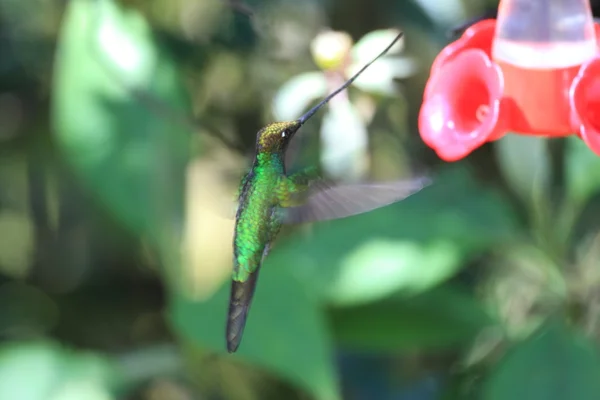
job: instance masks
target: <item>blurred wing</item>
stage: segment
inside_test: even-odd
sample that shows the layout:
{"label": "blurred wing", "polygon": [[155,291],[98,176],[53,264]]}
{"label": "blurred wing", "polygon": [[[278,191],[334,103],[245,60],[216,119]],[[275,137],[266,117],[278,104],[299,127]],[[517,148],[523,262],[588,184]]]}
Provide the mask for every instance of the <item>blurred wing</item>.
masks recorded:
{"label": "blurred wing", "polygon": [[283,209],[284,221],[291,224],[296,224],[342,218],[374,210],[374,209],[397,202],[418,191],[430,183],[430,178],[419,178],[412,180],[405,180],[382,183],[365,183],[342,185],[335,186],[325,181],[318,181],[312,184],[308,192],[308,197],[302,205]]}

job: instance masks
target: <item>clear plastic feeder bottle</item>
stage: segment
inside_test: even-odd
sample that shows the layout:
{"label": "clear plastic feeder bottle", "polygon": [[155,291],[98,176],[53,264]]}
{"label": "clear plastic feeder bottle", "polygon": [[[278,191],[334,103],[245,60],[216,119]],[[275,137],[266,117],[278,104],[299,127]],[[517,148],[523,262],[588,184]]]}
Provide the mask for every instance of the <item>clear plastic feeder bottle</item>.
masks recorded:
{"label": "clear plastic feeder bottle", "polygon": [[568,115],[569,103],[568,94],[569,84],[577,73],[580,66],[594,57],[597,52],[596,36],[588,0],[502,0],[499,5],[495,36],[492,48],[492,58],[501,67],[504,78],[504,100],[513,120],[513,129],[522,134],[552,134],[557,135],[573,133]]}

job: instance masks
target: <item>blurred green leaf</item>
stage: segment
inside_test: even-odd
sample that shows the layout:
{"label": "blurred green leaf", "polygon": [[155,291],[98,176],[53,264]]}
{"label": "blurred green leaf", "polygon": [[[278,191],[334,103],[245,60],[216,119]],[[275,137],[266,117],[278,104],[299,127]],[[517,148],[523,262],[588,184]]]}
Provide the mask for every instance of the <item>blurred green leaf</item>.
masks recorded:
{"label": "blurred green leaf", "polygon": [[299,234],[284,240],[276,246],[265,262],[265,269],[289,268],[296,277],[306,283],[308,288],[326,302],[339,305],[349,305],[378,300],[398,290],[406,294],[416,294],[427,290],[451,277],[464,266],[468,258],[488,249],[497,247],[519,235],[516,219],[507,201],[495,193],[482,188],[473,181],[469,173],[461,168],[452,168],[436,177],[435,183],[401,202],[353,217],[315,224],[313,232],[306,235]]}
{"label": "blurred green leaf", "polygon": [[588,400],[597,399],[600,394],[600,360],[596,347],[589,341],[576,332],[572,331],[559,321],[552,321],[539,332],[513,348],[496,367],[484,388],[484,399],[499,400],[529,399],[534,400],[562,400],[567,399]]}
{"label": "blurred green leaf", "polygon": [[[14,70],[25,69],[27,74],[47,74],[53,51],[53,41],[49,36],[60,17],[60,9],[55,2],[51,1],[40,2],[35,0],[3,0],[0,4],[4,29],[3,40],[11,45],[3,47],[3,54],[0,64],[0,69],[4,73],[8,69],[14,68]],[[37,13],[31,13],[32,6],[36,8]]]}
{"label": "blurred green leaf", "polygon": [[407,299],[396,296],[381,301],[355,307],[332,309],[333,326],[336,338],[341,344],[353,349],[371,351],[389,351],[460,344],[472,339],[481,329],[494,323],[490,317],[473,297],[451,286],[443,286]]}
{"label": "blurred green leaf", "polygon": [[187,117],[190,109],[177,66],[166,51],[155,39],[147,22],[137,11],[124,9],[112,0],[75,0],[68,2],[60,33],[54,73],[52,115],[57,141],[67,160],[84,182],[120,219],[137,232],[150,234],[153,238],[167,227],[181,225],[185,171],[188,154],[188,131],[165,114],[179,113]]}
{"label": "blurred green leaf", "polygon": [[0,286],[0,304],[2,304],[2,311],[0,314],[0,333],[9,336],[21,334],[24,332],[37,334],[46,332],[55,327],[59,317],[59,310],[57,304],[47,295],[36,287],[27,285],[19,282],[9,282]]}
{"label": "blurred green leaf", "polygon": [[51,343],[38,342],[34,343],[8,344],[0,348],[0,398],[5,399],[34,400],[65,400],[69,399],[88,400],[110,400],[115,399],[114,394],[120,390],[121,383],[118,378],[119,374],[115,367],[105,358],[89,353],[74,353]]}
{"label": "blurred green leaf", "polygon": [[548,198],[549,185],[551,184],[551,169],[547,138],[514,134],[509,134],[497,141],[494,147],[501,170],[505,178],[517,195],[529,205],[534,205],[540,201]]}
{"label": "blurred green leaf", "polygon": [[[331,343],[323,312],[301,283],[285,268],[269,268],[261,270],[261,276],[249,316],[243,340],[235,356],[271,371],[312,393],[318,400],[340,399],[333,365]],[[226,353],[225,338],[226,315],[230,287],[228,282],[212,297],[205,301],[194,301],[185,297],[181,294],[173,294],[170,305],[170,318],[177,332],[184,338],[198,345],[219,353]]]}
{"label": "blurred green leaf", "polygon": [[565,168],[565,174],[567,189],[567,194],[573,203],[583,206],[588,199],[600,190],[600,157],[593,152],[579,137],[572,136],[565,139],[566,145]]}
{"label": "blurred green leaf", "polygon": [[274,97],[272,106],[274,119],[278,121],[296,120],[309,106],[314,100],[327,94],[327,82],[325,76],[322,72],[307,72],[296,76],[284,83]]}
{"label": "blurred green leaf", "polygon": [[26,214],[8,210],[0,211],[0,230],[3,238],[0,242],[0,270],[6,274],[15,277],[24,277],[28,272],[32,262],[34,246],[34,227],[31,220]]}

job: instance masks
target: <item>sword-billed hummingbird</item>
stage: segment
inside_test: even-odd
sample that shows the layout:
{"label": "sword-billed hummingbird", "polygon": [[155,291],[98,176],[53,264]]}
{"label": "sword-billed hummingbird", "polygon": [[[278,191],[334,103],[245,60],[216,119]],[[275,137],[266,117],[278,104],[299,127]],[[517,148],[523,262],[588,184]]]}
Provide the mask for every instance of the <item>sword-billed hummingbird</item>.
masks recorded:
{"label": "sword-billed hummingbird", "polygon": [[[272,243],[284,223],[300,223],[340,218],[365,212],[400,200],[422,188],[428,179],[382,183],[364,183],[344,185],[330,185],[318,179],[315,169],[311,168],[292,175],[287,175],[284,160],[288,144],[301,126],[332,98],[350,85],[368,67],[387,52],[402,36],[401,32],[389,46],[341,86],[296,121],[271,123],[257,133],[256,152],[252,167],[242,180],[240,187],[233,242],[234,257],[233,266],[233,275],[226,331],[227,349],[231,353],[236,351],[240,343],[262,263],[269,252]],[[298,202],[297,195],[304,195],[304,201]]]}

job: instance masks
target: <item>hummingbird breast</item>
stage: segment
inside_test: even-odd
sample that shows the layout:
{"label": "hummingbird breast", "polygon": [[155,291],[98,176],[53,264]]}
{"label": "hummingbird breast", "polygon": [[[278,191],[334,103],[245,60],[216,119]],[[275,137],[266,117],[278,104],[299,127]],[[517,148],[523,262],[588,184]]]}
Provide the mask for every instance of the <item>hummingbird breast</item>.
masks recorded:
{"label": "hummingbird breast", "polygon": [[281,227],[281,221],[276,217],[275,209],[278,205],[275,194],[278,183],[278,179],[274,176],[261,175],[251,172],[247,179],[241,192],[236,220],[234,236],[234,267],[233,280],[244,281],[248,279],[249,275],[256,271],[260,265],[265,246],[271,242]]}

